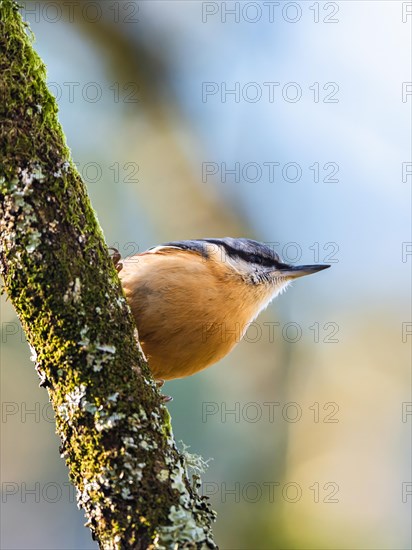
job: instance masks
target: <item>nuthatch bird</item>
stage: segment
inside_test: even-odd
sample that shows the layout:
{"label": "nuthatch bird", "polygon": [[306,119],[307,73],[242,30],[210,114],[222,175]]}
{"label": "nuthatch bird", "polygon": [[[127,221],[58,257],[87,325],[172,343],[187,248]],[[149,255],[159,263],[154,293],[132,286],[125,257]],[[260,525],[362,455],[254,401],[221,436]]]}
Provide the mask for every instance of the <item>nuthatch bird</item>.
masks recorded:
{"label": "nuthatch bird", "polygon": [[128,258],[119,263],[120,255],[114,258],[124,290],[138,329],[139,339],[155,379],[167,380],[189,376],[215,363],[229,353],[245,333],[249,323],[295,278],[314,273],[329,267],[329,265],[314,265],[292,266],[281,261],[279,257],[270,247],[256,241],[242,238],[205,239],[171,242],[152,248],[145,252]]}

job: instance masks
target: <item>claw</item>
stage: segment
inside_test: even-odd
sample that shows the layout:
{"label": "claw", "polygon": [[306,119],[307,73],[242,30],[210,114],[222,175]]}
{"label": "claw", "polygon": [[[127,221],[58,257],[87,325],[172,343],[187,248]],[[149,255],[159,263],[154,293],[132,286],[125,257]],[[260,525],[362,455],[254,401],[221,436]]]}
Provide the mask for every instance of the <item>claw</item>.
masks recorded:
{"label": "claw", "polygon": [[[173,397],[165,395],[161,395],[161,399],[162,403],[166,403],[172,401],[173,399]],[[162,388],[165,382],[165,380],[163,379],[155,379],[155,382],[158,389]]]}
{"label": "claw", "polygon": [[121,255],[117,249],[113,247],[109,247],[109,250],[111,250],[114,252],[111,255],[111,257],[117,272],[120,272],[123,267],[123,263],[121,261],[120,263],[121,257]]}

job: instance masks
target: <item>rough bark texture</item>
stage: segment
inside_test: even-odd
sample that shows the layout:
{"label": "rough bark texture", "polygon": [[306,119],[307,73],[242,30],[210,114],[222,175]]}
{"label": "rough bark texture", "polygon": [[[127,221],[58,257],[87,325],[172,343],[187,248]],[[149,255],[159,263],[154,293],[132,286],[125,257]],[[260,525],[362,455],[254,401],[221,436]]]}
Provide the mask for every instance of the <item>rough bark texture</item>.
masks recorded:
{"label": "rough bark texture", "polygon": [[61,455],[66,459],[71,478],[77,489],[78,503],[85,511],[90,529],[102,548],[216,548],[211,531],[214,514],[188,479],[187,466],[197,466],[193,456],[178,451],[173,438],[169,417],[136,342],[134,324],[100,229],[83,184],[71,160],[57,116],[56,102],[47,89],[45,67],[33,50],[30,37],[13,0],[0,0],[0,91],[1,95],[0,240],[0,269],[8,296],[13,303],[26,333],[41,382],[47,388],[56,416],[57,431],[62,440]]}

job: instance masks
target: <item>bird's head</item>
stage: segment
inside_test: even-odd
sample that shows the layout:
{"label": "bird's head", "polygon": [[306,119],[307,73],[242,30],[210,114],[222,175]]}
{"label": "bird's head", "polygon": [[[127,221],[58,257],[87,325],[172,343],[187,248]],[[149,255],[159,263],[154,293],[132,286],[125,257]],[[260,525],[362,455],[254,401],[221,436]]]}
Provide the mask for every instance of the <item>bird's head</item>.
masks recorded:
{"label": "bird's head", "polygon": [[201,254],[205,261],[212,261],[224,264],[229,269],[240,276],[246,284],[255,285],[264,285],[272,288],[275,295],[286,287],[292,280],[302,276],[312,274],[330,267],[330,265],[322,264],[293,266],[282,261],[279,256],[270,246],[251,239],[225,237],[227,238],[212,238],[172,242],[162,246],[170,246]]}

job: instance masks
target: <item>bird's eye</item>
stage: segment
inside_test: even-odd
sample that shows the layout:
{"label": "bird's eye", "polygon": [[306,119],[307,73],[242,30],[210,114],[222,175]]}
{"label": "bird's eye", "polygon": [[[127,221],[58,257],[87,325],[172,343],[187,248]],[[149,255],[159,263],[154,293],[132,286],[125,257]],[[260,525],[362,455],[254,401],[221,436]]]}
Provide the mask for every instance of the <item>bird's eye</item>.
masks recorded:
{"label": "bird's eye", "polygon": [[248,258],[249,262],[264,267],[272,267],[273,265],[273,259],[266,257],[254,254],[250,254]]}
{"label": "bird's eye", "polygon": [[251,254],[249,257],[250,262],[260,265],[262,264],[262,257],[261,257],[257,255]]}

